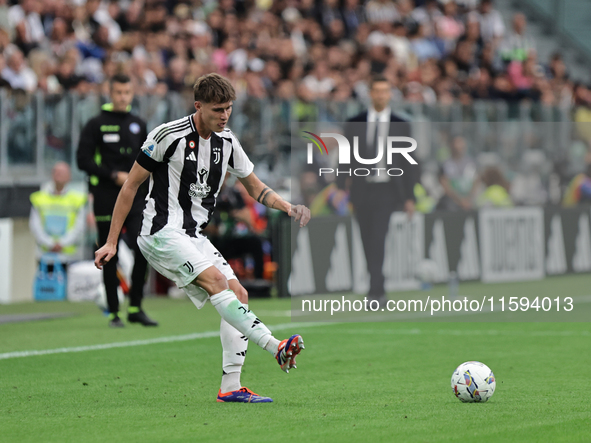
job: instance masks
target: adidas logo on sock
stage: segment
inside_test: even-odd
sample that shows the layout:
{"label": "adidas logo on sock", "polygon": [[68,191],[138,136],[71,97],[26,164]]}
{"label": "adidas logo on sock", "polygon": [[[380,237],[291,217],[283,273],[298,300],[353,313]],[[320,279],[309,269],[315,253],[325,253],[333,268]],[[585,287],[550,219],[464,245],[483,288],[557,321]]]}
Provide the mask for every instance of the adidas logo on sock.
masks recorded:
{"label": "adidas logo on sock", "polygon": [[186,157],[186,160],[197,161],[195,156],[194,152],[191,152],[189,156]]}

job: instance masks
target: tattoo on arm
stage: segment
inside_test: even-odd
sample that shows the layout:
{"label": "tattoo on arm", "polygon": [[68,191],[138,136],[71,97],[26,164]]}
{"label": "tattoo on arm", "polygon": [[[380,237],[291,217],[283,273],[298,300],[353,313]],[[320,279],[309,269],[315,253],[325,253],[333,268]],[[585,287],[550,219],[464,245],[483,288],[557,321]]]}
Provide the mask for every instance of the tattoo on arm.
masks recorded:
{"label": "tattoo on arm", "polygon": [[258,198],[257,197],[257,202],[261,203],[261,199],[264,195],[266,191],[270,189],[267,185],[261,192]]}
{"label": "tattoo on arm", "polygon": [[[277,202],[282,200],[281,198],[274,190],[267,186],[261,191],[261,192],[256,200],[260,203],[272,209],[274,209]],[[275,198],[271,200],[268,198],[273,194],[275,194]]]}
{"label": "tattoo on arm", "polygon": [[263,205],[267,206],[267,198],[268,198],[270,194],[274,193],[274,191],[273,190],[269,190],[264,196],[261,202]]}

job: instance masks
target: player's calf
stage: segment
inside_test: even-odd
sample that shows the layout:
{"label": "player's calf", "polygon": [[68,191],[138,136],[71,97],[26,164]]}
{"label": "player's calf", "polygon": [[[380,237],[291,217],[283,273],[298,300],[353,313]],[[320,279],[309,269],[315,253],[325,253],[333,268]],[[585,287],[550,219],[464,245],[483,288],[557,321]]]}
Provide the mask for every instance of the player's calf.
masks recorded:
{"label": "player's calf", "polygon": [[225,290],[210,297],[212,304],[220,314],[225,321],[241,333],[251,341],[274,355],[283,370],[286,372],[295,367],[295,357],[304,349],[303,340],[300,335],[294,335],[288,339],[281,342],[274,337],[264,323],[259,319],[245,306],[239,301],[231,290]]}

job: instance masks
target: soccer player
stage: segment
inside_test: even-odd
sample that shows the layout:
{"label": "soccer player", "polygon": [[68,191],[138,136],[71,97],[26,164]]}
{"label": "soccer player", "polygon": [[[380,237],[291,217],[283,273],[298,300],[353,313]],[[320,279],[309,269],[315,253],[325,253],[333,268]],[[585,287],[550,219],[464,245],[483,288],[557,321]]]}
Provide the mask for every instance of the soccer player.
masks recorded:
{"label": "soccer player", "polygon": [[150,176],[150,186],[138,243],[143,254],[154,269],[173,281],[186,292],[198,309],[209,299],[221,316],[220,334],[223,351],[223,374],[217,402],[272,402],[271,398],[261,396],[241,386],[240,376],[249,340],[271,353],[285,372],[296,367],[295,358],[304,347],[302,337],[296,334],[281,342],[271,335],[270,331],[248,308],[248,295],[223,257],[201,232],[213,212],[217,197],[227,170],[237,176],[253,198],[270,208],[282,210],[305,226],[310,218],[310,210],[302,205],[292,205],[259,180],[253,172],[254,167],[234,134],[226,126],[237,94],[228,80],[217,74],[209,74],[199,78],[194,85],[195,114],[162,125],[150,132],[119,194],[114,210],[107,243],[95,253],[95,264],[100,270],[116,253],[119,233],[138,188]]}

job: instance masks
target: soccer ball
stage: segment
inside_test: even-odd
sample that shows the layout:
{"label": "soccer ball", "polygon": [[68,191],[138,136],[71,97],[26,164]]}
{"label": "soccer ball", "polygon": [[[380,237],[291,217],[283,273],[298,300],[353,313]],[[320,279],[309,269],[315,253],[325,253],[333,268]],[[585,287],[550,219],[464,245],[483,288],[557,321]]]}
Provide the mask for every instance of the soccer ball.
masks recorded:
{"label": "soccer ball", "polygon": [[[95,303],[99,308],[99,309],[105,313],[109,312],[106,294],[106,290],[104,284],[101,283],[97,291],[97,295],[95,299]],[[117,288],[117,292],[120,306],[124,304],[125,298],[122,288],[119,285]]]}
{"label": "soccer ball", "polygon": [[463,402],[485,402],[489,400],[494,393],[496,385],[494,374],[488,366],[480,362],[474,361],[470,361],[462,364],[456,368],[451,377],[451,387],[456,397]]}
{"label": "soccer ball", "polygon": [[419,262],[417,266],[415,274],[417,279],[422,283],[425,289],[433,283],[434,283],[437,278],[439,269],[437,264],[434,260],[426,259]]}

